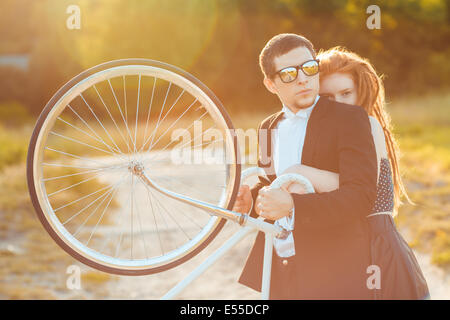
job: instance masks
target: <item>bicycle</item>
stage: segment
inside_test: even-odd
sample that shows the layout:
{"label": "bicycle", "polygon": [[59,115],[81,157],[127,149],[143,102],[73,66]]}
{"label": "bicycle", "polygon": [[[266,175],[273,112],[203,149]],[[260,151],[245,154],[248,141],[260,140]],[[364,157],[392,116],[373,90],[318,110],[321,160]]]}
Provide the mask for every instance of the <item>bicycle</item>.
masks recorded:
{"label": "bicycle", "polygon": [[[241,169],[238,143],[231,120],[222,104],[212,91],[192,75],[172,65],[148,59],[124,59],[104,63],[84,71],[60,88],[46,105],[38,119],[30,141],[27,162],[27,179],[32,203],[43,226],[57,244],[78,261],[101,271],[122,275],[143,275],[162,272],[189,260],[207,246],[223,227],[226,219],[240,224],[242,228],[184,280],[165,295],[163,299],[172,298],[245,236],[256,231],[263,231],[266,236],[261,294],[263,299],[269,298],[273,237],[286,237],[287,231],[277,226],[249,216],[231,211],[241,180]],[[270,187],[280,187],[285,183],[294,181],[302,185],[307,192],[315,192],[307,178],[292,174],[278,177]],[[244,170],[242,180],[254,175],[264,175],[259,167]]]}

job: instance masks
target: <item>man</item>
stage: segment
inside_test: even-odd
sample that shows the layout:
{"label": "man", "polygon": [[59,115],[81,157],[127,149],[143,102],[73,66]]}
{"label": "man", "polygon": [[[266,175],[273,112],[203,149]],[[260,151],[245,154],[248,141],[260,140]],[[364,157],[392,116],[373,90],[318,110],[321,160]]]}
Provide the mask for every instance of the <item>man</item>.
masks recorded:
{"label": "man", "polygon": [[[367,272],[370,262],[367,216],[371,212],[376,196],[377,170],[375,149],[367,113],[361,107],[339,103],[319,97],[319,77],[315,51],[310,41],[301,36],[293,34],[281,34],[272,38],[263,49],[260,55],[260,64],[264,77],[264,84],[269,91],[278,96],[283,106],[282,111],[274,114],[263,121],[259,127],[259,166],[264,168],[268,179],[260,177],[260,181],[252,190],[247,186],[241,186],[234,210],[245,214],[252,208],[251,217],[261,216],[272,222],[284,217],[290,217],[293,229],[294,255],[284,258],[273,252],[270,299],[370,299],[372,295],[366,284],[369,276]],[[339,189],[330,192],[307,194],[297,194],[281,189],[264,188],[288,167],[300,163],[339,174]],[[259,291],[261,286],[264,245],[264,235],[259,232],[241,276],[239,282]]]}

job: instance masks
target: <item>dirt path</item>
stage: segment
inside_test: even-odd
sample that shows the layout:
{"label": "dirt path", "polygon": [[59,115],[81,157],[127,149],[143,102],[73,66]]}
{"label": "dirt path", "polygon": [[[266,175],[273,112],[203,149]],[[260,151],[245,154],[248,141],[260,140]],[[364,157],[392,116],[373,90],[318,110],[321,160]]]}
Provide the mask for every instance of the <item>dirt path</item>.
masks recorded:
{"label": "dirt path", "polygon": [[[251,234],[222,257],[209,269],[192,283],[175,298],[178,299],[259,299],[260,295],[259,293],[240,284],[237,281],[242,270],[247,256],[255,237],[254,234]],[[214,241],[204,250],[194,258],[175,268],[162,273],[152,275],[136,277],[122,277],[117,281],[110,282],[109,287],[109,298],[128,299],[159,299],[205,260],[208,256],[222,245],[234,232],[238,231],[239,226],[227,223],[224,228]]]}
{"label": "dirt path", "polygon": [[419,253],[414,251],[428,285],[430,291],[431,299],[434,300],[450,300],[450,275],[440,268],[432,264],[431,263],[431,258],[429,254]]}
{"label": "dirt path", "polygon": [[[254,240],[254,235],[250,235],[223,257],[179,295],[176,299],[260,299],[259,293],[242,285],[237,282],[249,251]],[[109,283],[109,290],[110,296],[104,298],[133,299],[158,299],[204,260],[207,256],[221,245],[230,236],[239,229],[236,225],[228,224],[210,247],[193,259],[175,269],[159,274],[140,277],[121,277],[117,281]],[[450,276],[442,269],[430,263],[430,255],[414,251],[428,284],[432,300],[450,300]]]}

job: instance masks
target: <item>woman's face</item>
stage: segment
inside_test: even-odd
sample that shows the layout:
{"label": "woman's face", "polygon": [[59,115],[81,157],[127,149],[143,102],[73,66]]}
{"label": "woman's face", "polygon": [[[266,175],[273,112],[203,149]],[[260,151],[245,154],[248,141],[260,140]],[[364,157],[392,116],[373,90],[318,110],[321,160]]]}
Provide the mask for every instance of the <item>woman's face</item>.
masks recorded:
{"label": "woman's face", "polygon": [[320,82],[320,86],[319,95],[330,99],[339,102],[349,104],[356,105],[357,101],[357,93],[354,81],[350,75],[346,73],[335,73],[322,77],[321,75]]}

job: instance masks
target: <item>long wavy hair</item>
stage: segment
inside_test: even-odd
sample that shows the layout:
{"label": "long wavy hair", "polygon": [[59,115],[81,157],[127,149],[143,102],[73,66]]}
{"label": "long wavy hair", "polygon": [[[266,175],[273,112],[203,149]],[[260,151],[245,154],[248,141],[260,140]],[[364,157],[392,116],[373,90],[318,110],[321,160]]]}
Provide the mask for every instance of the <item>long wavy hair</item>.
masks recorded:
{"label": "long wavy hair", "polygon": [[391,118],[385,109],[385,94],[382,76],[378,75],[375,69],[368,60],[342,47],[335,47],[327,50],[320,50],[317,57],[320,61],[320,76],[322,79],[328,75],[335,73],[345,73],[350,75],[354,81],[357,93],[357,105],[363,106],[369,115],[375,117],[381,125],[383,129],[389,159],[392,167],[394,190],[394,216],[398,213],[398,208],[402,203],[401,196],[405,197],[409,203],[413,204],[407,193],[401,177],[399,166],[400,152],[397,142],[392,132]]}

